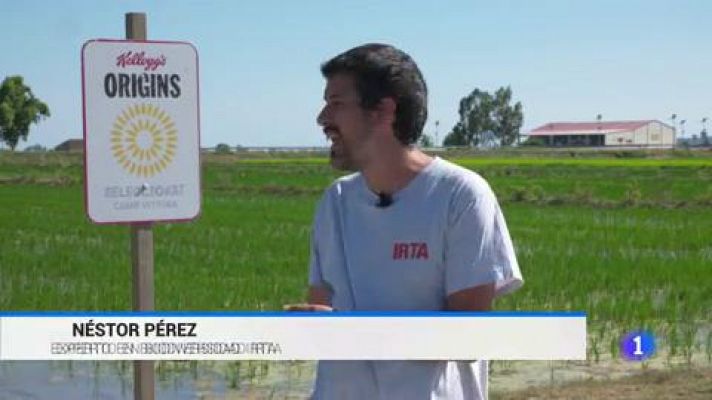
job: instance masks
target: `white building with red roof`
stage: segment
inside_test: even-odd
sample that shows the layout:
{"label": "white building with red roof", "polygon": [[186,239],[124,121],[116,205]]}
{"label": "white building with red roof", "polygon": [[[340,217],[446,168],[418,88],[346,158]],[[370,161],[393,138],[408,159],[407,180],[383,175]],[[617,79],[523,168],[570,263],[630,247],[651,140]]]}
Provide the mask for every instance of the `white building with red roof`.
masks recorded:
{"label": "white building with red roof", "polygon": [[657,120],[641,120],[637,121],[604,121],[582,122],[551,122],[532,130],[529,134],[530,138],[542,138],[545,144],[552,146],[615,146],[638,147],[673,147],[675,131],[673,127]]}

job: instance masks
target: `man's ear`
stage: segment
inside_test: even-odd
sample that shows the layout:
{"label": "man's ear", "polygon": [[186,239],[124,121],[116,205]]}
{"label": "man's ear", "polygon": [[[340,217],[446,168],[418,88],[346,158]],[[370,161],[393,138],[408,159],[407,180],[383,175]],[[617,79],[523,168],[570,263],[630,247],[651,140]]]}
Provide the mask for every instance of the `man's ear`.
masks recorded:
{"label": "man's ear", "polygon": [[391,97],[383,97],[380,101],[376,108],[377,113],[379,121],[380,122],[388,126],[392,126],[396,118],[395,115],[397,105],[395,100]]}

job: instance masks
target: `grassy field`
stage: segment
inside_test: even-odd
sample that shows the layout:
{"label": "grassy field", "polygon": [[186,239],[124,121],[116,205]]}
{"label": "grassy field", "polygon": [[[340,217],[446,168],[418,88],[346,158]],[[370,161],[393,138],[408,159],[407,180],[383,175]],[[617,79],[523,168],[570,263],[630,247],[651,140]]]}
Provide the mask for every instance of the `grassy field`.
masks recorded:
{"label": "grassy field", "polygon": [[[691,361],[693,354],[712,363],[712,346],[712,155],[631,157],[558,154],[542,159],[527,154],[468,157],[458,154],[455,161],[480,173],[489,181],[502,203],[526,283],[520,291],[497,302],[497,310],[582,310],[588,312],[590,358],[596,360],[604,353],[616,355],[618,337],[629,329],[647,327],[658,333],[669,358]],[[286,159],[245,159],[235,156],[211,156],[204,158],[204,197],[202,218],[191,224],[162,224],[155,227],[156,308],[160,310],[279,310],[283,304],[302,300],[305,291],[310,225],[314,207],[323,189],[337,176],[328,166],[325,159],[301,157]],[[0,154],[0,310],[129,310],[131,289],[128,228],[124,226],[93,226],[83,214],[81,157],[52,154],[48,155]]]}

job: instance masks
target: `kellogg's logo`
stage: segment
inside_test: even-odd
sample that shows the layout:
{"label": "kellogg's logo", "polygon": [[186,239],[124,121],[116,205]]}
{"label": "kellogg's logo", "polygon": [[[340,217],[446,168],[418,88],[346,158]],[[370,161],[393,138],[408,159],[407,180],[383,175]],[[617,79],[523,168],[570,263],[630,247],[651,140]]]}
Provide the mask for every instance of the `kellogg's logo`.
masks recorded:
{"label": "kellogg's logo", "polygon": [[127,51],[117,57],[116,65],[123,68],[134,66],[142,67],[146,71],[154,71],[160,67],[166,65],[167,58],[163,54],[154,57],[146,56],[144,51],[139,52]]}

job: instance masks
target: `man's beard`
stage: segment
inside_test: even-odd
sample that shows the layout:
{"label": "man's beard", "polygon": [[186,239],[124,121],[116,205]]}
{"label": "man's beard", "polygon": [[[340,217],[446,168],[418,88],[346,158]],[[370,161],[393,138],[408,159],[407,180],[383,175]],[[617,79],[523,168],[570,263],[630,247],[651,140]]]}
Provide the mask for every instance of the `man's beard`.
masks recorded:
{"label": "man's beard", "polygon": [[346,171],[355,171],[356,168],[351,158],[343,148],[339,152],[332,148],[330,150],[330,163],[332,167],[337,170]]}

